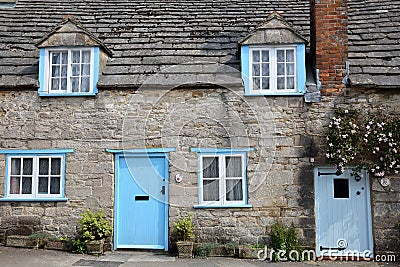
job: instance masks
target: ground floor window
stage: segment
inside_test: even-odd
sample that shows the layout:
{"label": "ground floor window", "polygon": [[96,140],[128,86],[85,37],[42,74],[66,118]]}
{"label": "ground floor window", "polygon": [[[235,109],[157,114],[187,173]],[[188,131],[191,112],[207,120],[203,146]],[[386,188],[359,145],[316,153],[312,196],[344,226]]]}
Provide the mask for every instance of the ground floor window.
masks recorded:
{"label": "ground floor window", "polygon": [[199,152],[199,205],[208,206],[217,206],[222,207],[247,205],[246,160],[246,151],[230,149],[192,149],[192,151]]}
{"label": "ground floor window", "polygon": [[38,150],[34,151],[26,150],[7,150],[5,153],[7,154],[6,161],[6,192],[5,197],[15,199],[43,199],[64,198],[65,168],[66,152],[73,152],[69,150]]}

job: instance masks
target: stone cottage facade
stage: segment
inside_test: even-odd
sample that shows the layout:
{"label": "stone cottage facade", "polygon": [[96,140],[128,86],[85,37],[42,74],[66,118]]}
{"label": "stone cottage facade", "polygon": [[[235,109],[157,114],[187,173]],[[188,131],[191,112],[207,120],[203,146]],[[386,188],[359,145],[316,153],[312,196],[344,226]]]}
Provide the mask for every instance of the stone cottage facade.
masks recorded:
{"label": "stone cottage facade", "polygon": [[[344,240],[349,250],[371,250],[369,256],[399,253],[399,232],[396,226],[400,216],[400,179],[391,176],[391,188],[382,187],[377,179],[362,173],[362,199],[351,210],[362,222],[353,217],[347,225],[340,224],[345,218],[330,217],[322,210],[334,210],[333,204],[324,198],[323,183],[337,179],[325,158],[325,131],[335,107],[351,107],[375,110],[383,109],[398,116],[400,93],[398,23],[400,1],[394,1],[388,10],[381,1],[337,1],[259,1],[251,4],[232,1],[170,2],[148,3],[140,1],[19,1],[5,4],[0,0],[0,216],[0,242],[4,243],[8,235],[38,232],[74,237],[79,227],[77,220],[85,208],[103,209],[113,225],[112,248],[153,248],[172,250],[172,224],[180,215],[193,214],[196,227],[196,241],[247,244],[268,244],[271,226],[276,221],[296,226],[302,243],[321,255],[338,247],[339,240]],[[332,227],[338,227],[344,230],[359,225],[353,232],[357,237],[330,236]],[[342,175],[352,185],[349,171]]]}

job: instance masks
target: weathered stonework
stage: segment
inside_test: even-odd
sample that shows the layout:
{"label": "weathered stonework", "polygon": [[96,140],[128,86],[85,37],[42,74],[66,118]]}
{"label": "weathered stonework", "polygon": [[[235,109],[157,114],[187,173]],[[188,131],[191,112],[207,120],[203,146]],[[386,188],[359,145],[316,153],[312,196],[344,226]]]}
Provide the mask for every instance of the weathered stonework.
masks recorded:
{"label": "weathered stonework", "polygon": [[[236,242],[240,244],[266,243],[269,239],[271,225],[278,220],[287,225],[294,223],[305,246],[315,247],[315,228],[313,167],[325,165],[324,152],[324,130],[332,114],[332,107],[350,103],[356,107],[373,109],[382,105],[398,113],[399,94],[378,95],[371,92],[360,92],[349,97],[324,98],[322,103],[304,104],[302,97],[244,97],[242,91],[217,88],[211,89],[138,90],[116,90],[100,91],[95,98],[40,98],[35,91],[1,92],[2,122],[0,126],[0,144],[3,149],[34,149],[73,148],[75,152],[67,154],[65,194],[69,201],[53,203],[0,202],[1,225],[0,230],[0,239],[3,244],[6,236],[13,234],[29,234],[40,230],[54,235],[73,236],[77,233],[79,215],[86,208],[103,208],[109,220],[113,219],[114,171],[113,154],[105,152],[107,148],[175,147],[177,152],[170,152],[170,177],[174,177],[176,173],[181,173],[185,179],[178,185],[172,178],[169,185],[169,225],[172,233],[172,223],[181,215],[193,212],[198,242]],[[211,209],[193,209],[194,205],[198,204],[198,169],[197,154],[189,150],[193,147],[253,147],[254,151],[248,153],[247,162],[248,201],[252,208]],[[377,251],[385,251],[396,247],[399,234],[394,225],[399,215],[399,178],[393,178],[391,192],[386,192],[372,179],[372,203],[374,214],[375,243]],[[4,196],[5,156],[0,154],[0,195]]]}

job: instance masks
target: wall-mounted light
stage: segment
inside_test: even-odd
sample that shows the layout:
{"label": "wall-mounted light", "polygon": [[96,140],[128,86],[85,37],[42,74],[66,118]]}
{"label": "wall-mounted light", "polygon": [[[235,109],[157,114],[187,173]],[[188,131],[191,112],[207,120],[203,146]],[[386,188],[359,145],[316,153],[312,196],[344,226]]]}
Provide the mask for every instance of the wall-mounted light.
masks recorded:
{"label": "wall-mounted light", "polygon": [[380,183],[382,187],[386,187],[390,186],[391,182],[390,184],[390,179],[388,178],[382,178],[379,180],[379,184]]}

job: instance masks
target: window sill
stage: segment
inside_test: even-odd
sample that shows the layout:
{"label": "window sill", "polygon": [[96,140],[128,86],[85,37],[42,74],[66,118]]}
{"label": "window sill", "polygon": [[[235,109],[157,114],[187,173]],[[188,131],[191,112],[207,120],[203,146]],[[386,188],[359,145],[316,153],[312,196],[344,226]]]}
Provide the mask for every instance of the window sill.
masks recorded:
{"label": "window sill", "polygon": [[245,93],[245,95],[246,97],[251,96],[304,96],[304,93]]}
{"label": "window sill", "polygon": [[64,202],[68,201],[68,198],[0,198],[0,202]]}
{"label": "window sill", "polygon": [[250,204],[243,204],[241,205],[195,205],[194,208],[197,209],[202,209],[213,208],[211,209],[220,208],[250,208],[254,207]]}
{"label": "window sill", "polygon": [[80,97],[95,96],[98,94],[96,93],[54,93],[52,94],[39,92],[39,96],[42,97]]}

